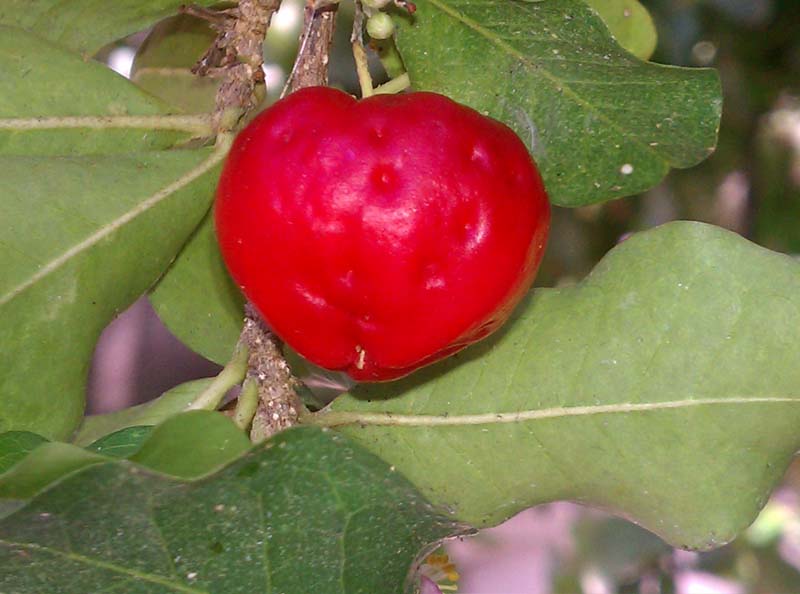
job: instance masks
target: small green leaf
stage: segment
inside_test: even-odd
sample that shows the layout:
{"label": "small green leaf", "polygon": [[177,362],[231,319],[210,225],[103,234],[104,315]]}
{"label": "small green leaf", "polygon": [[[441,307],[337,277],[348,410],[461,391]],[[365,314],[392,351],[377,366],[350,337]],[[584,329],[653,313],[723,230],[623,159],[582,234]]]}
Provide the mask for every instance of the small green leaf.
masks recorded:
{"label": "small green leaf", "polygon": [[137,452],[147,437],[149,437],[153,430],[153,426],[134,426],[125,428],[105,436],[86,447],[87,450],[99,453],[105,456],[115,458],[126,458]]}
{"label": "small green leaf", "polygon": [[222,81],[221,77],[201,76],[194,74],[191,70],[216,38],[216,33],[207,22],[187,15],[181,15],[164,20],[155,26],[137,52],[131,72],[131,80],[141,88],[188,113],[212,112],[214,108],[216,92]]}
{"label": "small green leaf", "polygon": [[0,499],[24,500],[32,497],[47,486],[66,475],[88,465],[108,461],[114,458],[127,458],[143,466],[176,478],[196,478],[210,473],[232,461],[252,447],[244,432],[225,415],[214,411],[191,411],[170,418],[156,427],[130,427],[106,436],[85,449],[74,445],[56,442],[46,442],[35,448],[0,475]]}
{"label": "small green leaf", "polygon": [[24,500],[32,497],[52,483],[66,475],[89,465],[101,463],[107,461],[105,457],[70,444],[54,442],[47,442],[42,444],[20,461],[0,476],[0,499]]}
{"label": "small green leaf", "polygon": [[252,445],[245,433],[226,416],[216,411],[195,410],[171,417],[155,428],[150,436],[134,454],[130,456],[130,460],[162,473],[181,478],[195,478],[208,474],[235,459],[248,450]]}
{"label": "small green leaf", "polygon": [[47,439],[37,434],[24,431],[11,431],[0,434],[0,473],[4,472],[13,466],[20,460],[24,458],[41,444],[47,442]]}
{"label": "small green leaf", "polygon": [[[163,149],[196,136],[211,134],[207,118],[167,115],[178,111],[140,89],[98,62],[83,60],[78,56],[21,30],[0,25],[0,154],[39,155],[122,153]],[[45,92],[42,81],[47,81]]]}
{"label": "small green leaf", "polygon": [[704,550],[730,541],[754,519],[800,445],[800,261],[761,248],[728,231],[699,223],[675,222],[630,238],[609,253],[586,280],[573,287],[537,291],[512,323],[490,339],[446,361],[391,384],[362,385],[306,421],[339,428],[404,473],[433,502],[453,508],[459,518],[483,526],[497,523],[525,508],[548,501],[565,499],[614,510],[679,546]]}
{"label": "small green leaf", "polygon": [[637,193],[656,185],[672,167],[690,167],[708,156],[715,147],[722,102],[719,79],[713,70],[675,68],[643,62],[621,49],[596,13],[580,0],[549,0],[541,3],[521,0],[420,0],[413,18],[403,20],[396,37],[415,88],[439,92],[508,124],[524,140],[540,167],[551,201],[561,206],[579,206]]}
{"label": "small green leaf", "polygon": [[184,247],[170,268],[155,287],[150,296],[151,301],[160,319],[178,338],[195,351],[209,359],[223,365],[228,361],[241,333],[244,315],[244,298],[230,277],[222,260],[214,231],[213,216],[209,213]]}
{"label": "small green leaf", "polygon": [[402,594],[416,556],[445,536],[462,533],[466,530],[433,509],[404,478],[375,457],[336,434],[305,428],[286,431],[212,477],[189,483],[154,474],[126,462],[102,464],[70,476],[20,510],[0,521],[0,591],[27,594],[47,592],[149,592],[331,594]]}
{"label": "small green leaf", "polygon": [[[0,24],[24,28],[41,37],[90,57],[105,45],[151,26],[162,19],[176,13],[183,3],[179,0],[115,0],[112,11],[106,3],[93,0],[72,0],[68,2],[61,0],[4,0],[0,9]],[[218,0],[199,0],[193,4],[210,7]]]}
{"label": "small green leaf", "polygon": [[1,157],[0,166],[0,254],[4,272],[0,277],[0,360],[12,362],[0,378],[3,406],[0,410],[0,431],[28,429],[54,439],[68,438],[82,417],[86,376],[95,341],[106,324],[156,281],[208,209],[218,166],[225,152],[221,150],[169,151],[121,155],[41,158],[33,157]]}
{"label": "small green leaf", "polygon": [[109,413],[85,417],[73,440],[75,444],[85,446],[99,440],[104,436],[117,432],[129,427],[157,425],[168,418],[180,412],[185,411],[190,403],[210,385],[214,378],[210,378],[186,382],[166,392],[156,399],[133,407]]}
{"label": "small green leaf", "polygon": [[653,55],[657,42],[657,32],[651,16],[645,7],[637,0],[587,0],[588,5],[593,8],[603,20],[619,44],[625,49],[640,59],[647,60]]}

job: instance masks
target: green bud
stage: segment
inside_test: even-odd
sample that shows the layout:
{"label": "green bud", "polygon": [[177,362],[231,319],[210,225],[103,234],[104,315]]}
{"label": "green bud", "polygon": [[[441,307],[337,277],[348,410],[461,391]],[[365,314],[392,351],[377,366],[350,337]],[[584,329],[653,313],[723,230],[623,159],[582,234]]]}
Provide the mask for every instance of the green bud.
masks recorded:
{"label": "green bud", "polygon": [[366,28],[367,32],[371,38],[380,40],[387,39],[393,35],[395,28],[394,22],[390,16],[384,13],[376,13],[367,19]]}

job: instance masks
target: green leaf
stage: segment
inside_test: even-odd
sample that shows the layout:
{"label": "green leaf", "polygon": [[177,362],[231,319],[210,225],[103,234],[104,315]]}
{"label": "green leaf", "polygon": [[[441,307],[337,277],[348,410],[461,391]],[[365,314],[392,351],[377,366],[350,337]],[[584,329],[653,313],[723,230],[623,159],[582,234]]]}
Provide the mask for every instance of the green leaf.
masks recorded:
{"label": "green leaf", "polygon": [[90,465],[109,461],[114,458],[127,458],[152,470],[177,478],[197,478],[218,470],[250,449],[252,445],[244,433],[227,416],[215,411],[191,411],[170,418],[156,427],[131,427],[108,435],[85,449],[66,443],[46,442],[35,448],[0,475],[0,499],[24,500],[30,498],[52,483],[66,475]]}
{"label": "green leaf", "polygon": [[182,250],[175,261],[152,291],[150,299],[159,317],[175,336],[195,351],[209,359],[223,365],[228,361],[241,333],[244,315],[244,298],[230,277],[220,254],[213,226],[213,216],[209,213]]}
{"label": "green leaf", "polygon": [[226,416],[216,411],[194,410],[170,418],[155,428],[150,436],[134,454],[130,456],[131,460],[154,470],[180,478],[195,478],[207,474],[232,461],[248,450],[252,445],[245,433]]}
{"label": "green leaf", "polygon": [[446,361],[391,384],[362,385],[321,412],[306,417],[305,422],[336,427],[399,469],[434,503],[451,507],[459,518],[480,526],[495,524],[528,507],[553,500],[570,500],[612,510],[639,523],[674,545],[702,550],[728,542],[754,519],[800,445],[800,262],[757,246],[728,231],[700,223],[675,222],[630,238],[609,253],[586,280],[573,287],[537,291],[512,323],[490,339]]}
{"label": "green leaf", "polygon": [[41,444],[47,442],[46,438],[34,433],[22,431],[12,431],[0,434],[0,473],[4,472],[10,468]]}
{"label": "green leaf", "polygon": [[90,465],[106,462],[108,458],[70,444],[55,442],[47,442],[42,444],[20,461],[0,476],[0,499],[24,500],[30,498],[52,483],[66,475]]}
{"label": "green leaf", "polygon": [[[150,295],[151,302],[163,323],[185,344],[203,356],[222,365],[226,364],[238,340],[242,325],[244,298],[230,278],[220,255],[213,227],[213,218],[210,212]],[[162,22],[150,34],[137,55],[132,73],[133,80],[153,93],[188,110],[213,107],[219,79],[199,78],[191,74],[190,70],[214,38],[214,32],[206,23],[195,18],[180,16]]]}
{"label": "green leaf", "polygon": [[657,42],[657,33],[654,23],[647,9],[637,0],[586,0],[590,7],[595,10],[605,23],[619,44],[625,49],[640,59],[647,60],[653,55]]}
{"label": "green leaf", "polygon": [[[3,0],[0,10],[0,25],[10,25],[27,29],[41,37],[90,57],[105,45],[151,26],[160,20],[177,12],[179,7],[185,3],[178,0],[116,0],[111,11],[106,3],[95,0],[72,0],[68,2],[61,0]],[[218,2],[214,0],[200,0],[192,3],[202,6],[210,6]]]}
{"label": "green leaf", "polygon": [[190,71],[216,39],[216,33],[207,22],[187,15],[181,15],[164,20],[155,27],[138,50],[131,72],[131,79],[135,84],[172,105],[179,107],[188,113],[212,112],[214,108],[216,92],[222,81],[221,77],[201,76],[196,75]]}
{"label": "green leaf", "polygon": [[188,483],[156,475],[125,462],[99,465],[65,479],[18,512],[0,521],[0,591],[37,594],[44,592],[161,592],[228,593],[351,594],[402,593],[409,568],[419,552],[447,535],[463,533],[465,529],[434,510],[405,479],[380,460],[349,443],[343,436],[306,428],[286,431],[219,473],[201,481]]}
{"label": "green leaf", "polygon": [[721,90],[715,71],[685,69],[646,63],[627,53],[616,43],[596,13],[580,0],[549,0],[541,3],[522,0],[419,0],[414,18],[398,27],[397,40],[415,88],[440,92],[510,125],[526,143],[540,167],[551,201],[562,206],[579,206],[637,193],[656,185],[672,167],[690,167],[708,156],[714,149],[721,110]]}
{"label": "green leaf", "polygon": [[99,453],[105,456],[115,458],[126,458],[137,452],[147,437],[149,437],[153,430],[153,426],[134,426],[125,428],[105,436],[86,447],[87,450]]}
{"label": "green leaf", "polygon": [[87,61],[22,30],[0,25],[0,154],[39,155],[117,153],[156,150],[170,147],[195,135],[210,135],[207,117],[167,116],[177,110],[139,89],[124,78],[97,62]]}
{"label": "green leaf", "polygon": [[210,378],[186,382],[166,392],[156,399],[133,407],[109,413],[85,417],[73,440],[76,445],[87,446],[107,435],[118,432],[126,428],[157,425],[168,418],[187,409],[188,405],[201,393],[206,389],[214,378]]}
{"label": "green leaf", "polygon": [[225,152],[220,150],[170,151],[122,155],[48,158],[0,157],[0,217],[0,259],[4,264],[0,283],[0,360],[10,362],[0,380],[3,405],[0,411],[0,431],[31,430],[49,438],[64,439],[76,428],[83,413],[85,379],[95,341],[107,323],[153,284],[162,273],[209,207],[217,166]]}

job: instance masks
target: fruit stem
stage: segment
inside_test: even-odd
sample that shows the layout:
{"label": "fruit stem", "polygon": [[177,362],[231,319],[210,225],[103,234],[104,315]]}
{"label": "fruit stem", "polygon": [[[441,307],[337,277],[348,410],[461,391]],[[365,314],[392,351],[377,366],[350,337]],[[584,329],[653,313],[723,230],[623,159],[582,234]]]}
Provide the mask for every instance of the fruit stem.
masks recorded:
{"label": "fruit stem", "polygon": [[367,60],[367,55],[363,45],[359,39],[352,43],[353,58],[354,57],[362,98],[370,97],[374,94],[374,90],[372,78],[369,72]]}
{"label": "fruit stem", "polygon": [[216,410],[219,406],[228,390],[241,382],[247,373],[249,353],[248,347],[238,344],[231,359],[206,389],[202,392],[187,406],[186,410]]}
{"label": "fruit stem", "polygon": [[352,46],[352,50],[361,92],[361,97],[366,98],[372,96],[374,85],[369,71],[366,51],[364,46],[363,37],[365,18],[364,8],[359,0],[355,0],[354,5],[354,11],[353,24],[350,39]]}

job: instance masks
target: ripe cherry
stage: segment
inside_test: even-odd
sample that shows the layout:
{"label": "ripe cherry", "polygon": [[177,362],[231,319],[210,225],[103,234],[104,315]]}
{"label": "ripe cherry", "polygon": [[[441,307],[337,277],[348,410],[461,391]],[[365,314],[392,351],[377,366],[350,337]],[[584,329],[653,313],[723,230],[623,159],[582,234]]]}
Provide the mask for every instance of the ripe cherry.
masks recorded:
{"label": "ripe cherry", "polygon": [[215,209],[217,232],[223,256],[234,279],[274,331],[301,355],[322,367],[345,371],[359,382],[394,379],[455,352],[499,328],[528,289],[539,265],[549,227],[550,209],[541,178],[523,143],[508,127],[438,94],[377,95],[361,101],[332,88],[314,87],[298,91],[263,111],[236,138],[220,178]]}

